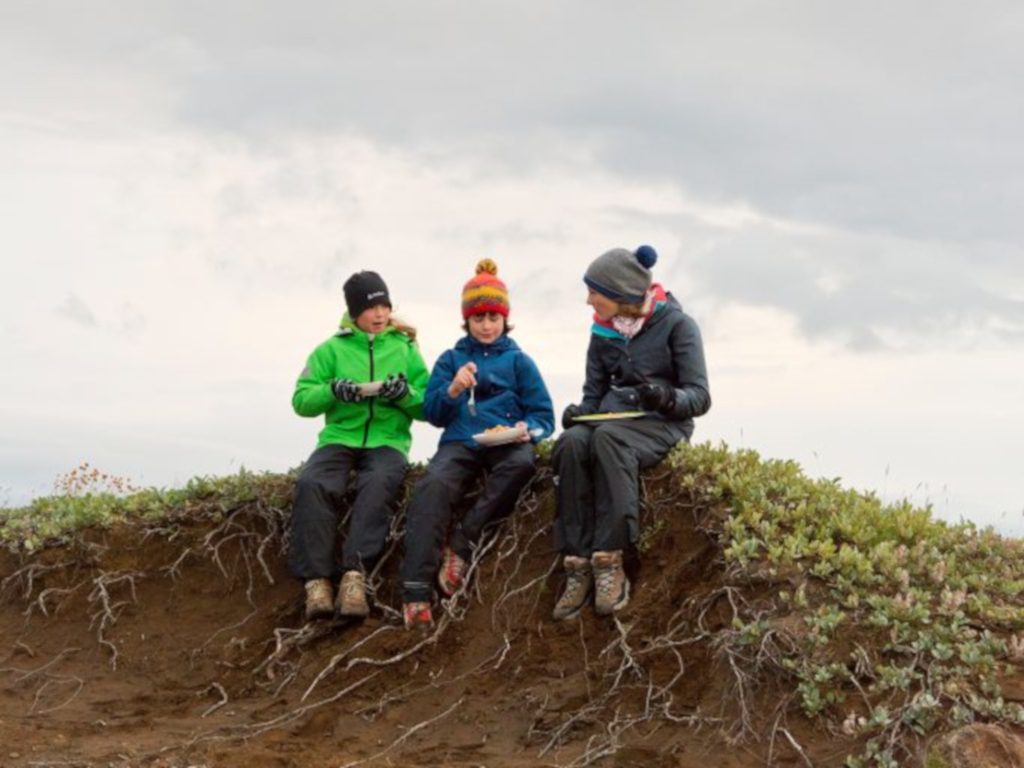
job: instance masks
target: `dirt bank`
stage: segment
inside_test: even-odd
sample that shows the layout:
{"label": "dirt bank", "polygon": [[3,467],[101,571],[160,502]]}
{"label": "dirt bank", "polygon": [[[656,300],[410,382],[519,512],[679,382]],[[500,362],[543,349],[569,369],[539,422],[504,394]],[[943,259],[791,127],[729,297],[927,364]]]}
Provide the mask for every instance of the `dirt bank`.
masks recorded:
{"label": "dirt bank", "polygon": [[[732,616],[719,545],[703,529],[713,511],[694,507],[666,484],[666,476],[646,476],[642,564],[632,564],[636,596],[618,621],[585,615],[580,621],[556,624],[548,619],[559,581],[551,544],[551,479],[543,472],[513,517],[492,540],[467,591],[447,603],[432,634],[407,633],[399,623],[396,583],[399,533],[372,580],[376,589],[374,614],[363,623],[303,624],[298,589],[284,567],[288,511],[257,499],[195,506],[159,523],[88,532],[75,542],[27,556],[4,553],[0,562],[0,764],[7,766],[340,766],[353,764],[510,767],[544,765],[689,766],[840,765],[854,744],[811,727],[791,706],[779,706],[781,693],[770,681],[737,681],[737,671],[717,655],[710,634]],[[771,596],[777,584],[750,584],[745,601]]]}

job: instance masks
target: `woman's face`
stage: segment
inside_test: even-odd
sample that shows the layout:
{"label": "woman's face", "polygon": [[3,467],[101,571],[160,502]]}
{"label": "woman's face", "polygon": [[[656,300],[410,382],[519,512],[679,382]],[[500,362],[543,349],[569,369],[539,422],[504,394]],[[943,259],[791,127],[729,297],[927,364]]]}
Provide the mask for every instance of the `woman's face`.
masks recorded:
{"label": "woman's face", "polygon": [[471,315],[468,319],[468,329],[472,337],[479,342],[486,344],[491,343],[501,336],[505,327],[505,318],[497,312],[485,312]]}
{"label": "woman's face", "polygon": [[388,325],[391,314],[391,308],[385,304],[377,304],[363,311],[355,320],[355,324],[363,331],[367,333],[379,333],[385,330]]}
{"label": "woman's face", "polygon": [[592,289],[588,288],[587,304],[591,306],[599,318],[604,321],[609,320],[618,313],[618,303],[598,292]]}

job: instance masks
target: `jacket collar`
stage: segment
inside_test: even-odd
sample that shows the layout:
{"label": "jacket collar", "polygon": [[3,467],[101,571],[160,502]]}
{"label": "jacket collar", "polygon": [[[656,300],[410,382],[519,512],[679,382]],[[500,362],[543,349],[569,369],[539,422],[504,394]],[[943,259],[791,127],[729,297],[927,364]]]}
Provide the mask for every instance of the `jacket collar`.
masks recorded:
{"label": "jacket collar", "polygon": [[468,354],[481,353],[485,351],[492,352],[502,352],[519,349],[517,343],[506,334],[502,334],[500,337],[490,344],[484,344],[473,338],[470,334],[467,334],[455,343],[455,350]]}
{"label": "jacket collar", "polygon": [[[357,326],[348,313],[346,312],[341,319],[338,331],[334,334],[339,337],[354,336],[358,338],[367,338],[370,336]],[[375,339],[398,331],[394,326],[388,325],[384,330],[375,335]]]}

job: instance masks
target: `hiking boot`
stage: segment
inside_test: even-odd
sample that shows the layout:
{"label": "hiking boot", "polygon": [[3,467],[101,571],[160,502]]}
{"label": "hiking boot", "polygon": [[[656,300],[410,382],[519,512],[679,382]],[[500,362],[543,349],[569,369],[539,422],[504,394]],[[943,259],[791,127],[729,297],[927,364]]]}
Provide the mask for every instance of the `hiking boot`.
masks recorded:
{"label": "hiking boot", "polygon": [[369,613],[369,607],[366,597],[364,576],[362,572],[354,570],[344,572],[339,588],[337,599],[338,612],[341,616],[352,617],[366,617]]}
{"label": "hiking boot", "polygon": [[325,578],[308,579],[304,584],[305,592],[305,620],[309,621],[332,617],[334,613],[332,584],[330,580]]}
{"label": "hiking boot", "polygon": [[443,553],[442,563],[438,575],[438,582],[441,592],[447,597],[451,597],[463,584],[468,565],[468,563],[450,548],[446,546]]}
{"label": "hiking boot", "polygon": [[565,573],[565,586],[553,610],[553,619],[558,620],[568,620],[576,617],[589,598],[593,585],[593,573],[590,561],[582,557],[567,555],[563,558],[563,565]]}
{"label": "hiking boot", "polygon": [[614,551],[594,552],[591,562],[594,574],[596,588],[595,603],[595,613],[602,615],[609,615],[623,608],[628,604],[629,596],[629,582],[623,569],[622,550]]}
{"label": "hiking boot", "polygon": [[403,610],[404,622],[406,629],[413,629],[428,630],[433,627],[433,622],[430,602],[408,602],[403,604]]}

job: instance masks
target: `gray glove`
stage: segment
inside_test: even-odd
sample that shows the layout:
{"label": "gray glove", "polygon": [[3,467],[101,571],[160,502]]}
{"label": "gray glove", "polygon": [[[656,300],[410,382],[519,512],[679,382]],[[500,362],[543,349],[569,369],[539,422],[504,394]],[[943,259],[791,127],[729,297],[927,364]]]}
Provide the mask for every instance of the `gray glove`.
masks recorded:
{"label": "gray glove", "polygon": [[336,379],[331,384],[332,391],[336,399],[342,402],[353,403],[361,401],[364,398],[354,381],[350,379]]}
{"label": "gray glove", "polygon": [[378,396],[383,399],[391,401],[396,401],[401,399],[409,393],[409,386],[406,375],[403,372],[398,374],[389,374],[386,378],[379,391]]}

